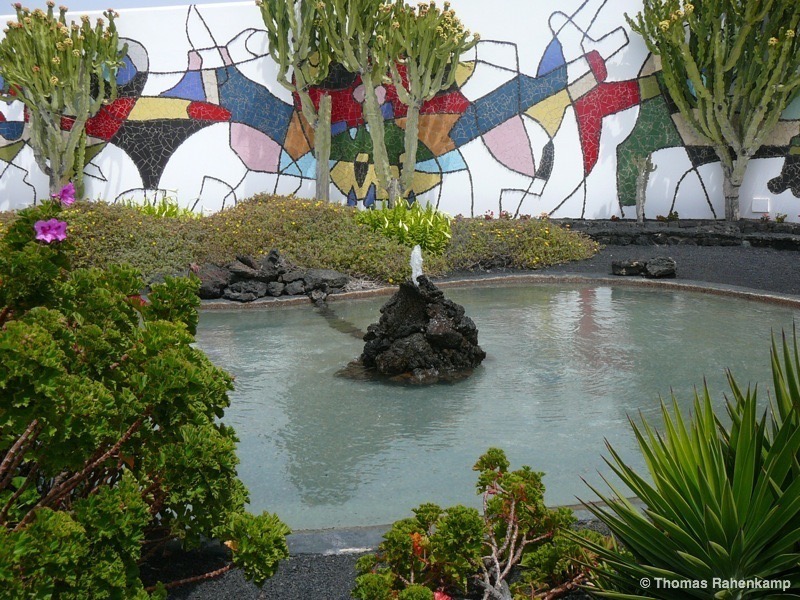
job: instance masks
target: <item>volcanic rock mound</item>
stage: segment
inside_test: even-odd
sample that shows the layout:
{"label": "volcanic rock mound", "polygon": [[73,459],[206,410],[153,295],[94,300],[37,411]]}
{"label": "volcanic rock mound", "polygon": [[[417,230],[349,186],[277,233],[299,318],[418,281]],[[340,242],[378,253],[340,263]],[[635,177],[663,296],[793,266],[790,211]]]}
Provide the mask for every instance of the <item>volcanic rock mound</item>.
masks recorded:
{"label": "volcanic rock mound", "polygon": [[370,325],[364,337],[365,345],[359,361],[364,367],[375,370],[380,374],[408,380],[413,383],[433,383],[441,379],[448,380],[458,379],[467,376],[487,356],[478,344],[478,331],[473,321],[466,315],[463,307],[445,298],[443,293],[423,275],[418,278],[419,287],[410,282],[402,283],[399,290],[381,309],[382,314],[378,323]]}

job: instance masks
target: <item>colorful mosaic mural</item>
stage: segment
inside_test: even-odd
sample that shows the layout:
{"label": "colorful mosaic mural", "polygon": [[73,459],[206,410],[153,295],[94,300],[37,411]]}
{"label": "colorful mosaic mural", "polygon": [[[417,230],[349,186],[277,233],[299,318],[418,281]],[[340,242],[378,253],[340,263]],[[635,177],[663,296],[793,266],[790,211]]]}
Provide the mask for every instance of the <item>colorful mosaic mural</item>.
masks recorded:
{"label": "colorful mosaic mural", "polygon": [[[627,29],[623,14],[639,11],[638,0],[562,0],[557,10],[535,6],[527,0],[507,0],[490,13],[476,0],[450,0],[467,27],[480,32],[483,40],[463,58],[454,86],[422,105],[413,197],[453,214],[480,215],[487,211],[588,218],[633,217],[640,160],[650,156],[657,170],[650,175],[645,211],[650,218],[676,210],[684,217],[715,217],[724,215],[721,170],[712,150],[694,137],[664,93],[657,66],[640,39]],[[312,196],[314,175],[313,132],[300,112],[299,101],[277,84],[259,12],[249,1],[235,4],[123,10],[117,26],[129,45],[125,66],[118,75],[119,97],[87,123],[86,181],[89,198],[153,200],[167,194],[195,210],[216,211],[261,191]],[[372,165],[371,140],[362,115],[363,87],[357,76],[335,67],[322,87],[333,99],[331,169],[334,200],[367,207],[384,198]],[[782,212],[800,221],[800,99],[787,110],[772,139],[753,160],[742,190],[742,216]],[[35,165],[26,137],[23,108],[14,104],[0,106],[0,210],[28,205],[47,194],[47,180]],[[406,111],[391,84],[378,89],[386,127],[386,141],[393,170],[401,165]],[[311,94],[317,103],[323,90]]]}

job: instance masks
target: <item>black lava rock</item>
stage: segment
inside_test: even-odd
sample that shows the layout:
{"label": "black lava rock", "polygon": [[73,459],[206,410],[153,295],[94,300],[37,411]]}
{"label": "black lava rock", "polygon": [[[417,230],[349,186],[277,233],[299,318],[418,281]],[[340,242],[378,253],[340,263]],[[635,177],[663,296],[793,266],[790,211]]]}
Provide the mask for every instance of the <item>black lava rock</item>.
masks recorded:
{"label": "black lava rock", "polygon": [[482,362],[486,355],[478,344],[478,331],[473,321],[466,315],[463,307],[451,301],[425,276],[419,276],[417,287],[410,282],[402,283],[398,291],[381,309],[382,314],[378,323],[370,325],[364,338],[365,346],[359,362],[365,367],[387,376],[399,376],[413,383],[430,383],[443,379],[454,379],[467,375]]}

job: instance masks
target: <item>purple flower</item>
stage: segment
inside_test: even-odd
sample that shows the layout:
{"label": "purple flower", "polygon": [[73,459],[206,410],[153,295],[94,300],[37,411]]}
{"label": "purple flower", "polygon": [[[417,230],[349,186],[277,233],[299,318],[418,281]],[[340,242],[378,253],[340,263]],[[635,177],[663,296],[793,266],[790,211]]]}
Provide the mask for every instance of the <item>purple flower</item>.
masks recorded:
{"label": "purple flower", "polygon": [[66,239],[67,235],[66,233],[67,223],[54,218],[47,221],[37,221],[34,225],[36,233],[36,239],[43,241],[48,244],[54,241],[62,241]]}
{"label": "purple flower", "polygon": [[63,205],[68,206],[74,203],[76,191],[73,183],[69,182],[63,187],[59,193],[51,195],[52,197],[59,200]]}

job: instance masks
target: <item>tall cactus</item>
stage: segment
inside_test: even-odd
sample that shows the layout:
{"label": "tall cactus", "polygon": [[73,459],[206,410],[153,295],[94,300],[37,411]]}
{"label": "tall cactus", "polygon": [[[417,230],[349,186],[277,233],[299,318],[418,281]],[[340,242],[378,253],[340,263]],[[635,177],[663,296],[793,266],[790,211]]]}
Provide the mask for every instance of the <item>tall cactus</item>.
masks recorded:
{"label": "tall cactus", "polygon": [[375,89],[387,79],[390,60],[387,49],[387,30],[392,18],[392,7],[383,0],[319,0],[317,4],[320,16],[319,24],[330,47],[334,59],[349,71],[360,75],[364,88],[364,113],[373,146],[373,162],[379,185],[389,193],[388,205],[392,207],[399,194],[399,181],[392,177],[385,141],[384,119]]}
{"label": "tall cactus", "polygon": [[93,26],[87,16],[82,17],[80,25],[74,22],[67,24],[67,7],[60,7],[58,16],[53,13],[54,2],[47,1],[47,13],[39,9],[32,11],[18,3],[14,5],[17,20],[8,22],[5,37],[0,43],[0,70],[7,92],[0,96],[5,101],[22,100],[29,113],[30,141],[37,164],[48,177],[51,193],[56,193],[74,176],[73,171],[85,165],[74,165],[87,120],[98,112],[102,105],[117,97],[116,74],[127,51],[127,46],[120,48],[114,20],[118,15],[112,9],[103,13],[108,20],[107,26],[102,18],[98,18]]}
{"label": "tall cactus", "polygon": [[324,36],[320,35],[317,0],[256,0],[267,28],[270,55],[279,67],[277,79],[282,86],[299,97],[303,115],[314,133],[314,155],[316,159],[316,197],[327,202],[330,196],[331,108],[331,97],[323,93],[319,102],[319,108],[315,107],[308,89],[323,82],[327,76],[330,64],[330,51]]}
{"label": "tall cactus", "polygon": [[632,29],[643,36],[649,50],[660,58],[667,90],[685,120],[697,135],[711,144],[723,167],[726,220],[739,220],[739,190],[749,161],[773,130],[782,112],[800,90],[800,45],[795,34],[800,23],[800,2],[796,0],[696,0],[696,5],[684,0],[645,0],[643,10],[633,19],[626,17]]}
{"label": "tall cactus", "polygon": [[[405,154],[400,180],[400,195],[406,195],[412,187],[416,164],[418,142],[420,109],[423,103],[453,85],[461,54],[475,46],[480,39],[478,34],[471,35],[456,16],[449,3],[445,1],[443,11],[437,8],[434,1],[419,4],[416,8],[407,5],[401,0],[396,0],[387,42],[390,73],[400,101],[408,107],[404,141]],[[401,64],[405,69],[404,77],[400,70]]]}

